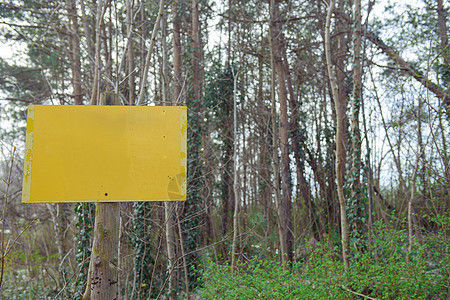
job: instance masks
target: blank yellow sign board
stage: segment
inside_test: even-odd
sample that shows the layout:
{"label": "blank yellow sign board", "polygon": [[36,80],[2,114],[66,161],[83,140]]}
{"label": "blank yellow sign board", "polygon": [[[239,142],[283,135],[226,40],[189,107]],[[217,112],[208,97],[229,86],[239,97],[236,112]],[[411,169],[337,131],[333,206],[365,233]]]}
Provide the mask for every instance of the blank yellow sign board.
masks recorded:
{"label": "blank yellow sign board", "polygon": [[184,201],[186,197],[186,151],[187,107],[175,106],[148,106],[144,107],[130,106],[64,106],[30,105],[28,109],[26,141],[24,165],[22,202],[106,202],[139,201]]}

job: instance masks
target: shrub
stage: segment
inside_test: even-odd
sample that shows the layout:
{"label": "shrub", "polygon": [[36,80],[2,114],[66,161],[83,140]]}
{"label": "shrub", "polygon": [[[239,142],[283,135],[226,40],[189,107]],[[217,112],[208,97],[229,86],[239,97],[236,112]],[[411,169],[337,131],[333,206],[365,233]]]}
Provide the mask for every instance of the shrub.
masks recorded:
{"label": "shrub", "polygon": [[[447,299],[449,295],[448,286],[450,270],[448,252],[449,243],[446,234],[439,234],[433,237],[433,242],[415,245],[409,254],[410,262],[406,263],[407,237],[405,230],[394,230],[381,223],[377,223],[364,252],[357,252],[357,247],[353,247],[350,270],[345,273],[340,256],[340,249],[327,243],[320,244],[304,261],[295,263],[287,269],[275,261],[256,258],[237,265],[233,271],[228,264],[222,265],[209,261],[203,269],[201,279],[204,283],[200,294],[206,299],[354,299],[360,297],[369,297],[379,299]],[[443,230],[447,230],[449,219],[441,220]],[[439,266],[430,269],[430,264],[432,260],[437,262]],[[440,253],[436,255],[435,246],[441,247]]]}

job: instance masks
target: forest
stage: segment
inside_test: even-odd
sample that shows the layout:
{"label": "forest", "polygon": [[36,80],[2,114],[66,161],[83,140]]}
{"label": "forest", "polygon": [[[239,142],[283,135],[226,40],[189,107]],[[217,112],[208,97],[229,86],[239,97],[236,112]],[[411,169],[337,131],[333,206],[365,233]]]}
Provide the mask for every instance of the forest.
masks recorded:
{"label": "forest", "polygon": [[[171,0],[46,0],[1,0],[0,5],[0,228],[1,239],[0,299],[450,299],[450,91],[449,2],[445,0],[384,1],[366,0]],[[21,203],[27,112],[28,104],[63,105],[100,105],[103,96],[113,95],[117,105],[162,106],[187,106],[187,200],[178,202],[123,202],[119,204],[118,243],[114,260],[109,262],[115,281],[92,294],[95,277],[91,278],[94,225],[97,213],[95,203]]]}

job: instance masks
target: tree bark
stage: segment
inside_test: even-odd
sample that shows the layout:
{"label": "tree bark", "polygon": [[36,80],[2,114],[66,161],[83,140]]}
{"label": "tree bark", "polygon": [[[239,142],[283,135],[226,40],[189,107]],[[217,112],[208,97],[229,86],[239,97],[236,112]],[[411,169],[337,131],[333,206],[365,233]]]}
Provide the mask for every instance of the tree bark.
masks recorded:
{"label": "tree bark", "polygon": [[[348,132],[349,122],[347,112],[349,94],[347,87],[346,58],[349,50],[347,33],[349,30],[348,25],[340,18],[335,18],[335,32],[340,33],[336,35],[336,41],[333,47],[336,49],[334,58],[336,67],[334,72],[336,80],[338,98],[341,103],[343,113],[341,114],[341,118],[336,117],[336,125],[339,121],[342,132],[342,142],[344,145],[345,150],[341,153],[342,157],[342,166],[341,170],[342,178],[345,178],[346,171],[346,167],[349,161],[346,145],[348,144],[349,140],[349,130]],[[338,6],[335,13],[344,11],[345,0],[337,0]],[[336,100],[333,96],[333,101],[337,101]]]}
{"label": "tree bark", "polygon": [[[118,253],[120,214],[120,203],[97,203],[95,219],[93,249],[92,251],[89,275],[90,281],[86,287],[89,288],[90,300],[104,300],[117,299],[118,268]],[[83,299],[89,299],[84,296]]]}

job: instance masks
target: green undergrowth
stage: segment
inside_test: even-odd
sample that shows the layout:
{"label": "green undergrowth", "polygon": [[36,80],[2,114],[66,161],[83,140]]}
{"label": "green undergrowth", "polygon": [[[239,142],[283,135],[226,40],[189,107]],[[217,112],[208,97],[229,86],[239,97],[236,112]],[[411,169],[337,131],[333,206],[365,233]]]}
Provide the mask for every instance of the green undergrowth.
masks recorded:
{"label": "green undergrowth", "polygon": [[349,271],[345,272],[340,257],[340,249],[327,242],[321,243],[314,249],[309,249],[307,257],[285,269],[277,261],[255,258],[240,263],[233,269],[227,264],[218,264],[210,261],[204,265],[201,278],[203,285],[201,296],[205,299],[364,299],[449,299],[450,263],[448,252],[450,243],[447,237],[449,216],[441,219],[441,230],[436,234],[430,234],[417,241],[409,253],[409,263],[406,259],[408,244],[406,230],[393,230],[379,223],[368,241],[364,251],[356,250],[356,245],[353,246]]}

